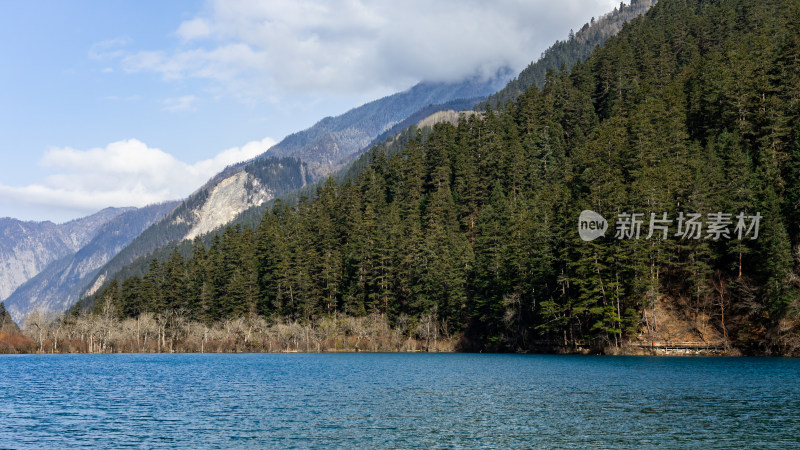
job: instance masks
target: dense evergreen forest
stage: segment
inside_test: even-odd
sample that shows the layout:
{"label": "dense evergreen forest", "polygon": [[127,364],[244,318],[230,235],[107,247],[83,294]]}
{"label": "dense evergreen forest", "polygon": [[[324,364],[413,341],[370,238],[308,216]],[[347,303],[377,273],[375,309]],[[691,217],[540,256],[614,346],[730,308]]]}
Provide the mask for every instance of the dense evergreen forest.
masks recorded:
{"label": "dense evergreen forest", "polygon": [[570,70],[574,65],[587,59],[595,50],[597,46],[603,46],[608,38],[616,34],[625,23],[643,14],[654,4],[656,0],[631,0],[630,5],[626,5],[621,2],[619,7],[596,20],[593,18],[576,32],[571,29],[567,40],[557,42],[543,52],[540,58],[533,62],[503,88],[475,106],[476,110],[483,111],[488,107],[495,108],[502,107],[509,101],[514,101],[524,92],[531,87],[535,86],[540,89],[544,86],[549,71]]}
{"label": "dense evergreen forest", "polygon": [[[152,263],[148,274],[114,281],[94,299],[96,312],[113,305],[119,318],[169,310],[182,310],[188,319],[208,323],[250,315],[307,323],[332,315],[385,316],[392,323],[434,317],[445,334],[461,336],[461,348],[524,351],[544,342],[614,347],[652,326],[646,312],[660,301],[682,301],[683,307],[704,312],[730,345],[751,352],[793,353],[798,350],[798,255],[800,232],[800,2],[792,0],[661,0],[569,73],[550,72],[542,90],[534,86],[501,109],[463,119],[457,126],[438,124],[428,135],[413,135],[397,153],[375,146],[359,173],[339,183],[328,179],[313,199],[303,198],[294,206],[277,201],[255,229],[236,225],[215,236],[209,246],[197,239],[190,257],[175,251],[169,261]],[[622,239],[613,237],[622,213],[653,213],[675,219],[682,213],[713,214],[719,212],[762,216],[758,239],[685,239],[673,235]],[[608,234],[588,243],[578,236],[578,215],[590,209],[610,220]]]}

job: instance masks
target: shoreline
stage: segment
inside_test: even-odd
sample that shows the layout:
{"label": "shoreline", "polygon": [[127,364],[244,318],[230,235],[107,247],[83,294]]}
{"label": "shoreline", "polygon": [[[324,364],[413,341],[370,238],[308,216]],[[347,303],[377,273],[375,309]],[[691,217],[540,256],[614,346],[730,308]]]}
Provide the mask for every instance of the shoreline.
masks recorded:
{"label": "shoreline", "polygon": [[151,355],[210,354],[426,354],[499,354],[522,355],[555,355],[612,356],[645,357],[716,357],[739,358],[753,357],[772,358],[798,358],[798,355],[788,355],[771,353],[744,353],[736,349],[717,351],[665,351],[657,349],[646,349],[633,347],[625,348],[611,348],[600,351],[580,350],[569,348],[554,348],[515,352],[506,352],[442,350],[427,351],[423,350],[400,350],[396,351],[384,350],[328,349],[319,351],[307,350],[293,350],[265,351],[246,350],[238,351],[180,351],[166,352],[148,351],[92,352],[74,351],[64,352],[60,351],[52,352],[0,352],[0,357],[14,355],[124,355],[147,354]]}

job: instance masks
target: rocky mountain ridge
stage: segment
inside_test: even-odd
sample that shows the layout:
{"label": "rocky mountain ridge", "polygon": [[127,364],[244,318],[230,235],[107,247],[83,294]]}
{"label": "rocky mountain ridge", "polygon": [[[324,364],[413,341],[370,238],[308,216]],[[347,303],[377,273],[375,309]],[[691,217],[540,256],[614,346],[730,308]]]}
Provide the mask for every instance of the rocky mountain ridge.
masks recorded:
{"label": "rocky mountain ridge", "polygon": [[97,213],[62,224],[55,224],[49,221],[43,222],[24,221],[8,218],[0,218],[0,301],[4,300],[21,285],[38,274],[51,263],[78,251],[90,241],[104,224],[132,208],[107,208]]}
{"label": "rocky mountain ridge", "polygon": [[308,129],[289,135],[265,154],[273,156],[290,156],[299,158],[308,163],[317,178],[328,174],[341,167],[343,162],[365,150],[380,136],[419,111],[426,110],[426,116],[439,110],[452,109],[454,101],[460,101],[459,106],[469,109],[478,102],[504,85],[510,76],[507,70],[502,70],[494,78],[486,79],[475,77],[456,83],[437,83],[421,82],[407,90],[365,104],[336,117],[326,117]]}
{"label": "rocky mountain ridge", "polygon": [[97,230],[92,239],[77,251],[50,263],[39,273],[18,287],[5,301],[6,308],[16,322],[20,322],[27,313],[38,308],[48,311],[63,311],[77,301],[80,293],[97,270],[126,246],[145,229],[173,209],[178,202],[166,202],[141,208],[127,208],[120,214],[105,223]]}

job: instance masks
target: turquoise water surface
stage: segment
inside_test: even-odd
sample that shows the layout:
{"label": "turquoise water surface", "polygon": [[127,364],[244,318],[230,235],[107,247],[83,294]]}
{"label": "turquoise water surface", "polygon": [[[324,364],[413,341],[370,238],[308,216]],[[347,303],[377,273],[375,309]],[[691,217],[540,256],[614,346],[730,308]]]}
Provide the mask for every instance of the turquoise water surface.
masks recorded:
{"label": "turquoise water surface", "polygon": [[439,447],[690,447],[749,448],[753,446],[783,448],[800,446],[800,359],[634,357],[457,354],[180,354],[172,355],[0,355],[0,448],[145,447],[234,448],[309,447],[374,448]]}

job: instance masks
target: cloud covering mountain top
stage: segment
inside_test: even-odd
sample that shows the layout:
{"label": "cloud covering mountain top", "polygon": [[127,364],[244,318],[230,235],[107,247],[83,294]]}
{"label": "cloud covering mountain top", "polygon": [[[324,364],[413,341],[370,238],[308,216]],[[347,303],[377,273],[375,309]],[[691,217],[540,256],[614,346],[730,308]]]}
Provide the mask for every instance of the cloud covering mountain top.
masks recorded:
{"label": "cloud covering mountain top", "polygon": [[345,94],[370,90],[402,90],[419,81],[456,81],[475,75],[491,76],[506,66],[517,71],[535,59],[553,40],[553,35],[565,39],[567,30],[578,27],[591,18],[587,15],[605,13],[619,3],[607,0],[524,1],[504,0],[493,2],[450,0],[373,1],[349,0],[332,1],[310,0],[285,1],[215,0],[200,14],[181,23],[174,33],[181,43],[173,49],[155,49],[125,52],[112,45],[102,49],[110,56],[119,58],[123,69],[129,72],[155,72],[170,80],[196,78],[213,80],[229,92],[244,98],[278,98],[296,92],[339,92]]}

